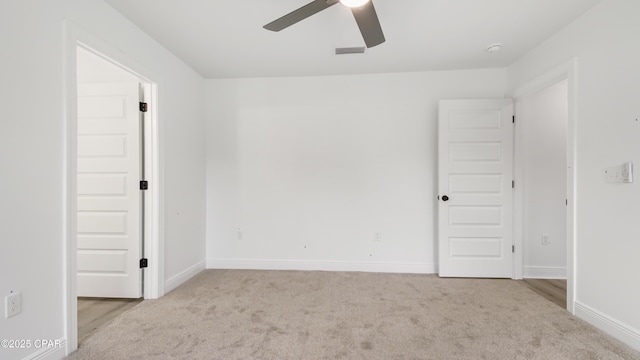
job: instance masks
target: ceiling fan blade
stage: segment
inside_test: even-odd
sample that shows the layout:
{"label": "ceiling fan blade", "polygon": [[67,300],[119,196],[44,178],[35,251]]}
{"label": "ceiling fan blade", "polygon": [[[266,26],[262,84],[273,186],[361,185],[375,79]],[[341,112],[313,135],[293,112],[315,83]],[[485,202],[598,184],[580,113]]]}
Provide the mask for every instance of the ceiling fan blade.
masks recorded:
{"label": "ceiling fan blade", "polygon": [[270,23],[263,26],[265,29],[277,32],[292,25],[313,15],[331,6],[336,4],[339,0],[316,0],[292,12],[277,19]]}
{"label": "ceiling fan blade", "polygon": [[365,5],[356,8],[352,8],[352,12],[368,49],[386,41],[372,1],[368,1]]}

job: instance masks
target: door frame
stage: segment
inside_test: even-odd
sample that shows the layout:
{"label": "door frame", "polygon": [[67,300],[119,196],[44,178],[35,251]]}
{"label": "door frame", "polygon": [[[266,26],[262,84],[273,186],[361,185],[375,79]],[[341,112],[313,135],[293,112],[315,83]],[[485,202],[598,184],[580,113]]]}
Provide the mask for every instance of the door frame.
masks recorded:
{"label": "door frame", "polygon": [[63,230],[64,248],[64,290],[65,314],[63,318],[65,323],[66,353],[69,354],[77,349],[77,270],[76,251],[77,199],[77,48],[81,47],[139,78],[144,87],[144,101],[150,103],[145,121],[148,125],[145,135],[145,171],[147,179],[151,185],[147,191],[144,202],[145,212],[145,237],[144,246],[149,265],[143,272],[143,289],[144,299],[156,299],[164,295],[164,250],[163,203],[163,166],[161,148],[162,141],[160,125],[158,118],[158,81],[159,77],[124,54],[122,50],[112,46],[69,21],[64,20],[64,58],[63,87],[65,132],[64,149],[64,204],[63,213],[65,226]]}
{"label": "door frame", "polygon": [[[517,104],[523,97],[547,88],[563,80],[567,80],[568,120],[567,143],[567,208],[566,212],[567,246],[567,303],[566,308],[570,313],[575,314],[575,296],[576,292],[575,279],[576,274],[575,269],[576,260],[575,256],[576,242],[576,216],[575,205],[577,200],[575,196],[576,182],[576,140],[577,106],[576,96],[577,86],[577,60],[573,58],[543,73],[532,80],[523,84],[517,85],[510,95],[514,99],[516,106],[515,110],[516,116],[514,159],[515,163],[514,174],[516,184],[524,182],[524,163],[522,143],[524,135],[522,127],[517,124],[518,108]],[[522,279],[524,271],[524,190],[522,186],[516,186],[514,197],[514,238],[515,248],[514,269],[515,279]]]}

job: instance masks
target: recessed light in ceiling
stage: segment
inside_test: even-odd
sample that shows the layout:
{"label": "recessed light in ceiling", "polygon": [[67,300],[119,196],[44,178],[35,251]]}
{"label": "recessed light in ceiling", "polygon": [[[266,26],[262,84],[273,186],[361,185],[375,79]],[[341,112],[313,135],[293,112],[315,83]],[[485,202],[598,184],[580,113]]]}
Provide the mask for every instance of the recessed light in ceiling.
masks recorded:
{"label": "recessed light in ceiling", "polygon": [[498,52],[502,50],[503,45],[499,43],[494,43],[496,44],[489,45],[486,50],[487,52],[492,53]]}

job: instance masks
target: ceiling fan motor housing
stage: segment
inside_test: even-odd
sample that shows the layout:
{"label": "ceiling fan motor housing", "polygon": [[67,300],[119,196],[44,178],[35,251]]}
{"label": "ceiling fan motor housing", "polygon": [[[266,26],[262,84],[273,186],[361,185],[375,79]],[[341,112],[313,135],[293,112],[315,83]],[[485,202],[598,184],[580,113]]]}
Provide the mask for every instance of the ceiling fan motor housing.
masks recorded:
{"label": "ceiling fan motor housing", "polygon": [[386,41],[374,6],[372,0],[316,0],[287,14],[265,25],[265,29],[277,32],[282,30],[334,5],[339,2],[345,6],[350,8],[358,26],[367,47],[374,47]]}

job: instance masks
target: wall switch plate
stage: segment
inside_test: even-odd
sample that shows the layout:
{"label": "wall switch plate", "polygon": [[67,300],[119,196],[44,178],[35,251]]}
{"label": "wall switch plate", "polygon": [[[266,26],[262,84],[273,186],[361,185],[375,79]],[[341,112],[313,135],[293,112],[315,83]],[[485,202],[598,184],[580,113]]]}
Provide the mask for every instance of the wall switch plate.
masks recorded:
{"label": "wall switch plate", "polygon": [[611,167],[605,169],[605,181],[609,183],[633,183],[633,162],[627,162],[620,165]]}
{"label": "wall switch plate", "polygon": [[18,314],[21,312],[21,292],[10,292],[12,293],[5,298],[5,318],[9,318]]}

